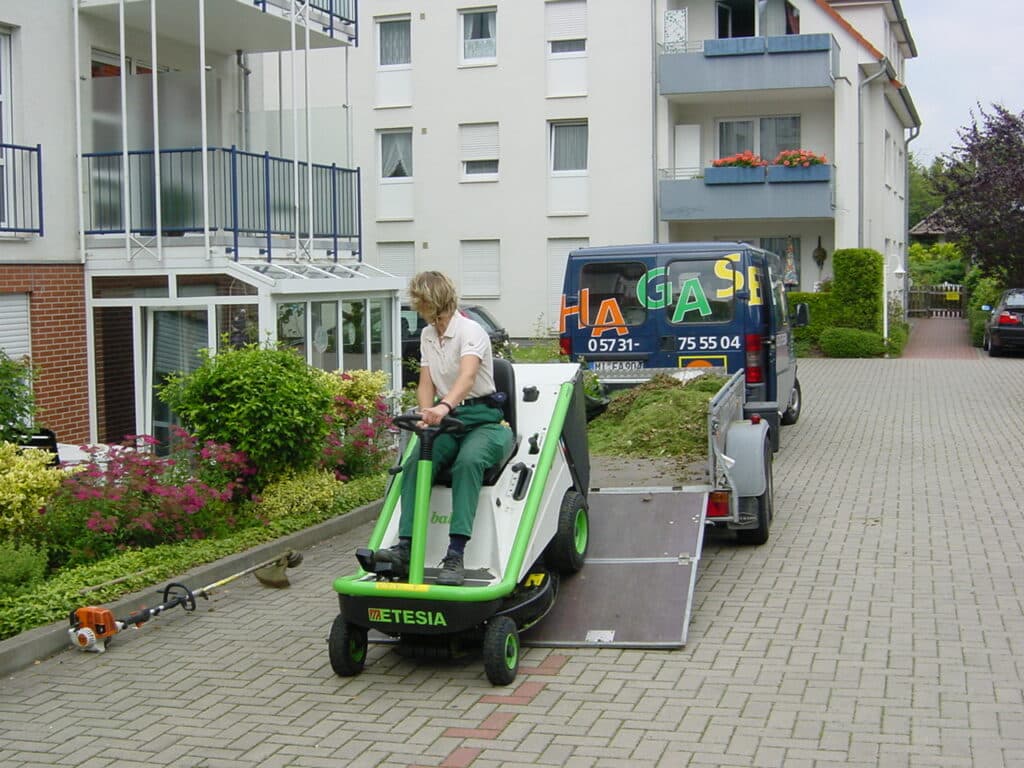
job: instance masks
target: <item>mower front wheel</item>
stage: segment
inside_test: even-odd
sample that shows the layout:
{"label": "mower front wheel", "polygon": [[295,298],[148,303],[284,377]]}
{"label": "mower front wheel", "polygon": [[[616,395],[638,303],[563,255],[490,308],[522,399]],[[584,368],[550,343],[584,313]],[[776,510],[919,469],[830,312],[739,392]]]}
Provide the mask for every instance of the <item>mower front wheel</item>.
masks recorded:
{"label": "mower front wheel", "polygon": [[519,666],[520,644],[515,621],[508,616],[497,616],[486,625],[482,651],[486,675],[493,685],[509,685],[515,680]]}
{"label": "mower front wheel", "polygon": [[360,673],[364,666],[367,654],[368,643],[367,630],[346,621],[340,613],[335,619],[332,625],[328,641],[329,657],[332,668],[337,675],[345,677],[354,676]]}

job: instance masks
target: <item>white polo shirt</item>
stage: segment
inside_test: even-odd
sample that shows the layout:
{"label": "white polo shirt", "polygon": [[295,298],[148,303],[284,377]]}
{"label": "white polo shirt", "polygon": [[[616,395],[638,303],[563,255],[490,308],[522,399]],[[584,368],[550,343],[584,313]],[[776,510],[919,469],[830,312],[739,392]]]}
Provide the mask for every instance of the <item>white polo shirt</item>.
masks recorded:
{"label": "white polo shirt", "polygon": [[492,394],[496,390],[493,374],[493,357],[489,336],[481,325],[456,310],[440,339],[434,326],[428,324],[421,332],[421,366],[426,367],[439,397],[443,398],[454,385],[458,377],[461,358],[467,355],[477,356],[481,361],[473,386],[466,399]]}

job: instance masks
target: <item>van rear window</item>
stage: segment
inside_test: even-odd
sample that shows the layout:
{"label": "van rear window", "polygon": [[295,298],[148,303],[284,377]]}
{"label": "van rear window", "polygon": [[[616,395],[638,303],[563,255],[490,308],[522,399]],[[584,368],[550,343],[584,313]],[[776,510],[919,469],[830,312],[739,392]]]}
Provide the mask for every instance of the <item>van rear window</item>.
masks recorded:
{"label": "van rear window", "polygon": [[647,316],[647,311],[638,292],[642,280],[648,269],[641,262],[587,263],[582,268],[580,279],[580,290],[589,290],[590,324],[618,324],[613,312],[603,319],[599,308],[611,306],[609,302],[614,301],[623,322],[630,326],[643,324]]}
{"label": "van rear window", "polygon": [[668,264],[665,290],[668,306],[666,310],[670,323],[679,325],[698,323],[717,323],[730,321],[733,317],[734,275],[730,259],[718,259],[701,260],[677,260]]}

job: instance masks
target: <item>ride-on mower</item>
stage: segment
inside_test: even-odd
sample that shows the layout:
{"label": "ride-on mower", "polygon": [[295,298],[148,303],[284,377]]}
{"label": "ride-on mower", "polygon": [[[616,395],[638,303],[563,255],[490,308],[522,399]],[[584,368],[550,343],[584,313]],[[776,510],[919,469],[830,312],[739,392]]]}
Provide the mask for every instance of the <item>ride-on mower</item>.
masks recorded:
{"label": "ride-on mower", "polygon": [[556,602],[559,578],[581,569],[589,540],[587,497],[589,466],[582,370],[578,364],[514,364],[495,358],[495,379],[505,419],[516,436],[510,454],[485,473],[472,535],[465,552],[465,582],[461,587],[436,584],[438,570],[425,564],[440,562],[447,548],[451,497],[450,476],[444,469],[432,480],[431,450],[437,435],[459,429],[458,410],[436,427],[424,426],[415,411],[395,417],[397,426],[412,433],[404,457],[418,451],[413,538],[407,577],[392,572],[391,563],[374,560],[374,552],[397,539],[401,491],[401,465],[396,467],[368,546],[357,551],[358,572],[333,582],[341,604],[328,638],[331,667],[340,676],[351,676],[363,671],[371,632],[383,642],[397,642],[399,651],[417,658],[446,658],[481,647],[486,675],[494,685],[507,685],[515,679],[519,663],[519,632],[541,620]]}

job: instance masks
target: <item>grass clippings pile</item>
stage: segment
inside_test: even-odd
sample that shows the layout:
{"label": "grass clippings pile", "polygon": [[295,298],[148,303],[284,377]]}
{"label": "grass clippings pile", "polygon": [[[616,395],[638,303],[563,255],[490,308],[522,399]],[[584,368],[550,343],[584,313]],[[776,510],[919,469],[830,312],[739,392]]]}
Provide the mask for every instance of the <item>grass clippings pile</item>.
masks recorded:
{"label": "grass clippings pile", "polygon": [[591,454],[609,456],[671,458],[687,463],[707,457],[708,440],[706,424],[709,401],[727,381],[727,377],[715,374],[706,374],[685,382],[660,373],[644,384],[613,393],[606,412],[589,423],[589,443]]}

